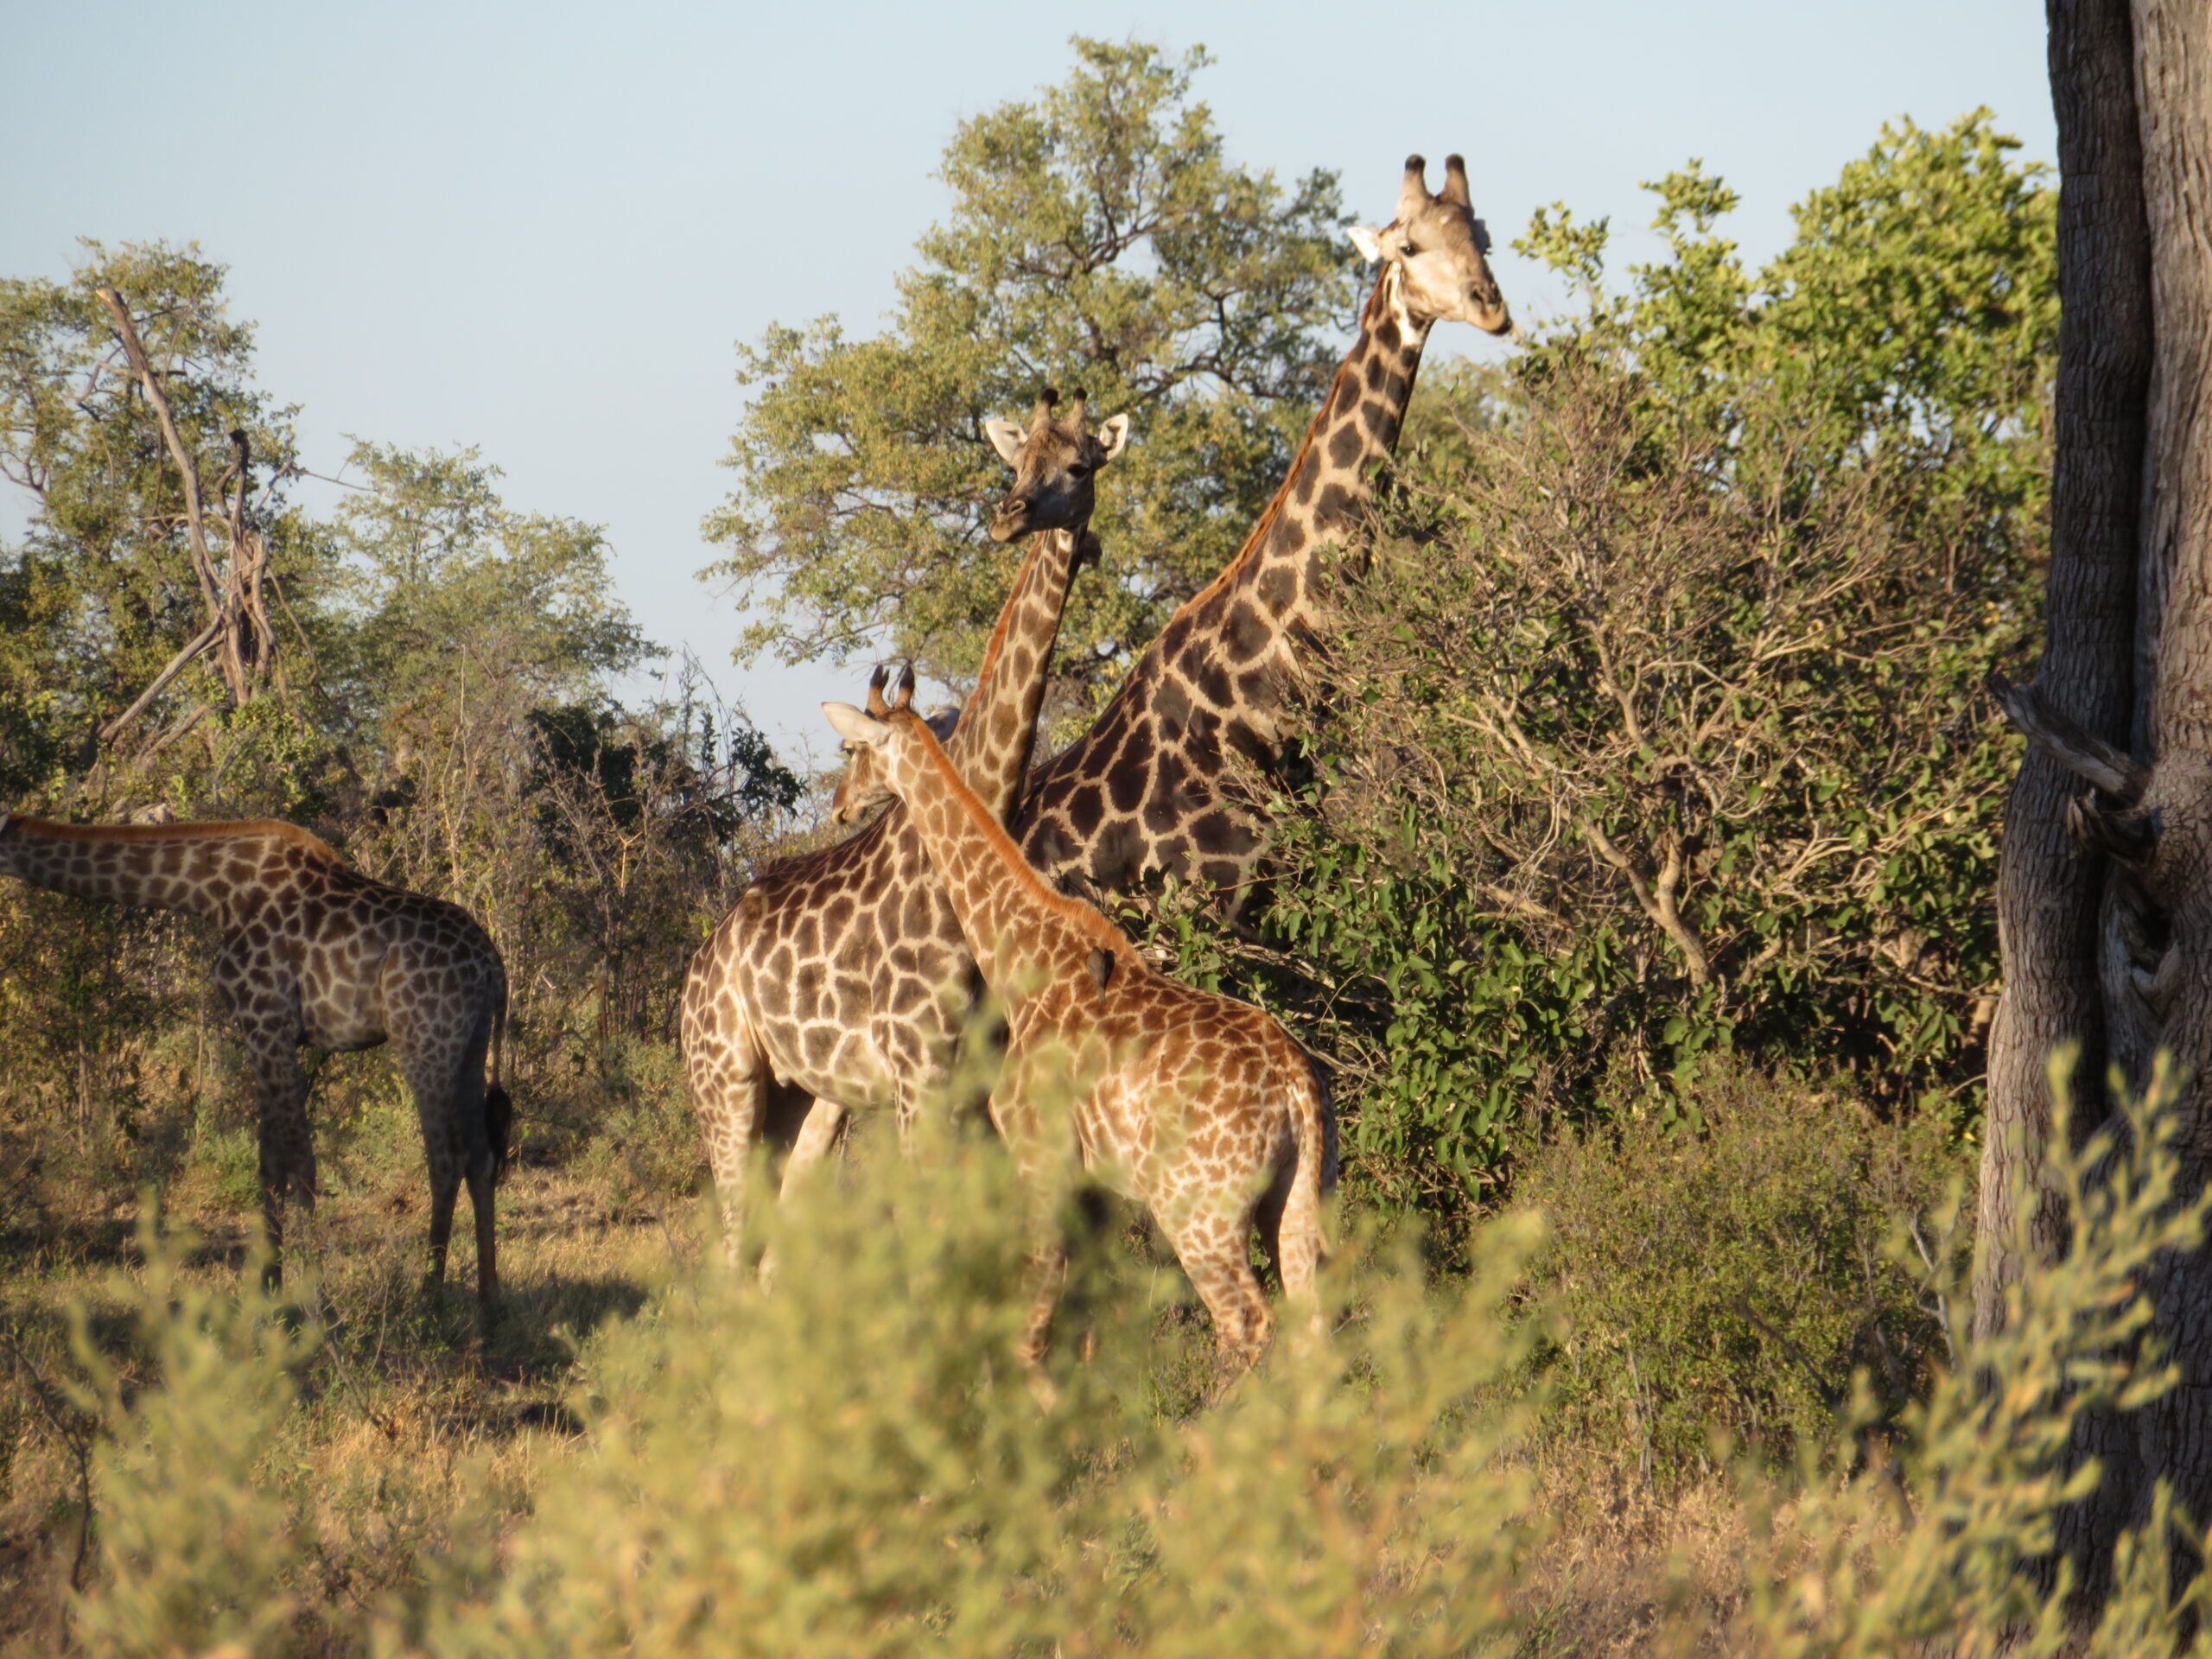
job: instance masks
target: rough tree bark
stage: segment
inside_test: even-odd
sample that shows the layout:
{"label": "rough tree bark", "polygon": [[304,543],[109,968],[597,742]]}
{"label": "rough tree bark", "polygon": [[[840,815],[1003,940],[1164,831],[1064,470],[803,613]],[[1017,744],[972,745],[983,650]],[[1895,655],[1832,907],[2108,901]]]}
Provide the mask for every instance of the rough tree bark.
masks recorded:
{"label": "rough tree bark", "polygon": [[[2212,9],[2194,0],[2048,0],[2050,70],[2059,135],[2061,334],[2046,655],[2031,687],[1996,689],[2010,715],[2033,741],[2008,806],[1999,903],[2005,988],[1992,1046],[1974,1321],[1985,1333],[2002,1323],[2005,1291],[2025,1264],[2009,1248],[2017,1204],[2030,1205],[2030,1251],[2056,1248],[2067,1221],[2038,1175],[2051,1122],[2044,1065],[2059,1045],[2077,1045],[2075,1131],[2084,1135],[2105,1116],[2107,1064],[2141,1088],[2157,1049],[2170,1048],[2195,1077],[2181,1103],[2186,1180],[2200,1188],[2212,1169]],[[2151,1290],[2183,1382],[2169,1399],[2135,1417],[2088,1421],[2077,1452],[2101,1459],[2107,1477],[2095,1497],[2064,1520],[2059,1540],[2093,1600],[2106,1588],[2111,1548],[2123,1529],[2145,1520],[2152,1482],[2167,1478],[2190,1513],[2212,1520],[2212,1255],[2173,1262]]]}

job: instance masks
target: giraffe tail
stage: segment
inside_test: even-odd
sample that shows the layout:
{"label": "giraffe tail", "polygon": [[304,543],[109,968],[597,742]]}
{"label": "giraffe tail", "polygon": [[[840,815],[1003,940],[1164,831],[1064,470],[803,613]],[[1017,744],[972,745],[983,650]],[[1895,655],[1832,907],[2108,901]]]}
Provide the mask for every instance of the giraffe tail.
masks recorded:
{"label": "giraffe tail", "polygon": [[495,1185],[503,1176],[509,1162],[514,1111],[512,1097],[503,1083],[504,1055],[508,1020],[506,990],[503,979],[491,1036],[489,1073],[484,1099],[485,1130],[493,1163],[493,1179]]}
{"label": "giraffe tail", "polygon": [[[1323,1067],[1308,1052],[1285,1035],[1287,1082],[1296,1151],[1293,1178],[1279,1227],[1277,1268],[1287,1296],[1301,1301],[1313,1299],[1319,1264],[1330,1248],[1323,1229],[1324,1202],[1336,1185],[1338,1171],[1338,1141],[1332,1092]],[[1323,1319],[1317,1305],[1314,1314],[1318,1328]]]}

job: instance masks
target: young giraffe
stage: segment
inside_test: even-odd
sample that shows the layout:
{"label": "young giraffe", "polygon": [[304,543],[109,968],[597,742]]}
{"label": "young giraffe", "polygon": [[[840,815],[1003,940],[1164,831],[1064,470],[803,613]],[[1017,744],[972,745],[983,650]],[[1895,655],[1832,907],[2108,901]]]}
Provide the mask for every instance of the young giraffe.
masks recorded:
{"label": "young giraffe", "polygon": [[[810,1099],[783,1177],[786,1192],[830,1148],[849,1108],[893,1106],[903,1130],[920,1103],[946,1085],[975,996],[974,966],[906,814],[895,807],[844,842],[773,864],[760,876],[693,957],[683,988],[681,1046],[725,1223],[725,1249],[734,1262],[741,1247],[747,1161],[770,1103],[771,1083]],[[997,623],[972,696],[948,742],[956,763],[982,797],[1003,813],[1027,768],[1049,660],[1071,577],[1097,545],[1088,531],[1097,471],[1122,450],[1128,417],[1117,415],[1090,433],[1080,391],[1066,416],[1056,418],[1050,391],[1039,401],[1027,432],[1008,421],[987,422],[986,435],[1017,475],[989,530],[1000,543],[1039,531]]]}
{"label": "young giraffe", "polygon": [[[880,669],[870,683],[868,710],[828,702],[823,709],[845,741],[873,751],[885,783],[906,805],[987,982],[1003,1000],[1009,1033],[1005,1063],[991,1109],[1025,1178],[1043,1198],[1059,1135],[1046,1122],[1052,1098],[1066,1097],[1074,1145],[1084,1166],[1153,1211],[1213,1318],[1219,1342],[1248,1362],[1264,1346],[1272,1322],[1248,1254],[1252,1225],[1260,1222],[1288,1298],[1310,1302],[1322,1246],[1321,1205],[1337,1174],[1334,1116],[1319,1070],[1273,1017],[1250,1005],[1182,984],[1149,967],[1122,931],[1090,905],[1055,893],[1042,881],[911,708],[912,671],[887,706]],[[1048,1227],[1039,1247],[1037,1289],[1023,1345],[1024,1362],[1037,1367],[1061,1275],[1065,1248]]]}
{"label": "young giraffe", "polygon": [[484,930],[460,906],[379,883],[346,867],[332,849],[306,831],[273,819],[128,827],[73,825],[0,814],[0,872],[41,888],[117,904],[182,910],[208,920],[219,936],[212,976],[219,1002],[237,1026],[255,1083],[262,1208],[272,1249],[281,1249],[286,1198],[313,1207],[317,1178],[299,1048],[348,1052],[391,1041],[416,1103],[431,1176],[430,1278],[442,1283],[457,1194],[465,1177],[475,1218],[480,1312],[487,1327],[497,1300],[493,1191],[506,1155],[512,1107],[499,1077],[506,1022],[506,979],[500,956]]}
{"label": "young giraffe", "polygon": [[1233,563],[1169,620],[1086,735],[1032,777],[1009,828],[1032,865],[1064,891],[1126,891],[1153,869],[1200,878],[1223,892],[1246,893],[1261,862],[1262,836],[1250,814],[1222,789],[1230,751],[1271,762],[1286,740],[1281,692],[1299,674],[1297,643],[1315,628],[1321,550],[1345,539],[1371,498],[1373,465],[1394,453],[1427,337],[1437,321],[1457,320],[1502,334],[1512,323],[1484,258],[1489,238],[1472,212],[1463,159],[1449,156],[1442,194],[1429,194],[1421,156],[1408,158],[1395,222],[1379,232],[1355,227],[1349,233],[1365,257],[1384,262],[1354,342],[1281,486]]}

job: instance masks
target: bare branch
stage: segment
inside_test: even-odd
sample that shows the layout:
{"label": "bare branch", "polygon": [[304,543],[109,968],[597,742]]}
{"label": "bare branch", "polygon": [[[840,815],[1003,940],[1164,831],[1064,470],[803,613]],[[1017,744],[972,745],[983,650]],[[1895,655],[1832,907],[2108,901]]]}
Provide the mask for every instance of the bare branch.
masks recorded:
{"label": "bare branch", "polygon": [[2061,766],[2126,805],[2140,799],[2150,777],[2149,771],[2125,753],[2082,728],[2068,717],[2050,708],[2033,686],[2016,687],[2000,673],[1992,672],[1986,684],[2013,727]]}
{"label": "bare branch", "polygon": [[1624,875],[1641,909],[1681,952],[1691,985],[1700,989],[1712,982],[1711,961],[1701,939],[1680,914],[1677,899],[1685,868],[1679,836],[1670,830],[1666,836],[1664,864],[1656,876],[1614,844],[1600,828],[1586,820],[1580,826],[1597,855]]}
{"label": "bare branch", "polygon": [[222,632],[220,619],[211,622],[173,658],[128,709],[103,725],[97,734],[99,743],[109,743],[147,709],[187,666],[209,648]]}

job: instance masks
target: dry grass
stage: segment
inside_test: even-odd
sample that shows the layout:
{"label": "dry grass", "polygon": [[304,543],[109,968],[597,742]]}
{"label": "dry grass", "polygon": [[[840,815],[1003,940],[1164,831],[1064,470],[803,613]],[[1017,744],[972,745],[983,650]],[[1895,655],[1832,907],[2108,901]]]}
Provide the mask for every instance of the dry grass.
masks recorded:
{"label": "dry grass", "polygon": [[[321,1590],[365,1615],[418,1576],[422,1559],[439,1556],[454,1517],[490,1508],[522,1514],[551,1462],[570,1456],[582,1427],[569,1398],[576,1346],[608,1319],[636,1313],[656,1287],[700,1258],[703,1208],[684,1198],[610,1214],[597,1189],[568,1168],[517,1168],[499,1192],[504,1313],[488,1344],[477,1338],[464,1198],[454,1277],[433,1298],[420,1281],[427,1241],[427,1194],[395,1161],[375,1179],[327,1193],[290,1256],[316,1283],[327,1337],[307,1371],[294,1483],[308,1498],[320,1541]],[[92,1330],[124,1351],[124,1313],[115,1276],[136,1269],[138,1202],[87,1199],[67,1210],[48,1192],[57,1224],[17,1256],[0,1282],[0,1317],[10,1336],[0,1380],[0,1422],[9,1433],[0,1473],[0,1656],[52,1653],[59,1643],[82,1512],[75,1449],[88,1425],[68,1398],[67,1308],[81,1304]],[[183,1277],[209,1289],[232,1283],[246,1262],[253,1229],[206,1171],[192,1171],[166,1195],[166,1220],[196,1236]]]}

